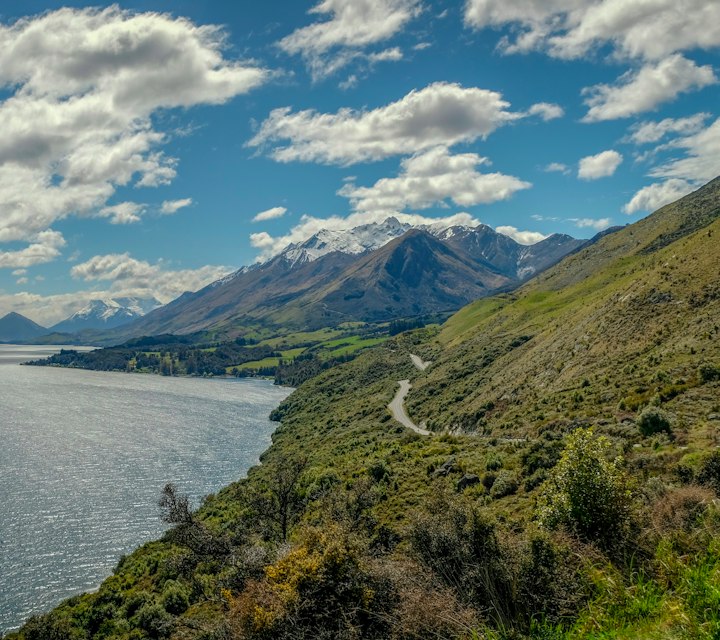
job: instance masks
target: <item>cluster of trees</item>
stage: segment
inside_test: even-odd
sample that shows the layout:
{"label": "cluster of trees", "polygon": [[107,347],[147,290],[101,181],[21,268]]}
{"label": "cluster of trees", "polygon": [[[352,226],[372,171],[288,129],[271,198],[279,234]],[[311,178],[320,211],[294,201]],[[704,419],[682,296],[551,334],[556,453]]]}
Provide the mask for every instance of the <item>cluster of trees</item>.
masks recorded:
{"label": "cluster of trees", "polygon": [[214,376],[225,375],[228,367],[271,357],[280,357],[279,353],[269,346],[247,345],[244,340],[239,340],[210,345],[203,344],[194,346],[175,336],[170,336],[165,339],[150,338],[144,338],[130,342],[120,346],[85,352],[66,350],[42,360],[34,361],[28,364],[40,366],[62,366],[104,371],[140,371],[168,375],[210,375]]}

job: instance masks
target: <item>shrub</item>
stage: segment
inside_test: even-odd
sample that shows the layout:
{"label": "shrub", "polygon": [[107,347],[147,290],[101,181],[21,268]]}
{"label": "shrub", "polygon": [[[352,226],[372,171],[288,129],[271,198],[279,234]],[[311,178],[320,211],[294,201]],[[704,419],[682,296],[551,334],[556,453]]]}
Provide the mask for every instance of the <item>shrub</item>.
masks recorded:
{"label": "shrub", "polygon": [[704,485],[712,487],[720,495],[720,452],[716,451],[706,458],[698,474],[698,482]]}
{"label": "shrub", "polygon": [[517,479],[513,473],[508,471],[500,471],[490,491],[490,495],[494,498],[499,498],[514,494],[517,491],[518,485]]}
{"label": "shrub", "polygon": [[702,382],[708,382],[718,380],[720,380],[720,366],[710,363],[705,362],[701,364],[698,369],[698,373],[700,378]]}
{"label": "shrub", "polygon": [[621,459],[609,460],[610,443],[606,437],[595,437],[592,429],[578,429],[567,438],[566,447],[557,466],[550,473],[538,505],[538,518],[542,526],[549,529],[564,528],[585,540],[595,542],[605,548],[611,547],[624,539],[631,521],[631,498],[625,476],[620,467]]}
{"label": "shrub", "polygon": [[671,433],[671,424],[669,415],[664,411],[654,406],[649,406],[643,410],[638,419],[637,424],[642,434],[647,437],[662,432]]}
{"label": "shrub", "polygon": [[152,638],[163,638],[170,635],[172,623],[172,616],[158,603],[149,603],[142,606],[138,611],[135,617],[136,626],[143,630]]}
{"label": "shrub", "polygon": [[163,591],[161,602],[165,610],[170,613],[176,615],[184,613],[189,606],[189,598],[187,590],[178,582],[174,580],[168,580],[165,584]]}

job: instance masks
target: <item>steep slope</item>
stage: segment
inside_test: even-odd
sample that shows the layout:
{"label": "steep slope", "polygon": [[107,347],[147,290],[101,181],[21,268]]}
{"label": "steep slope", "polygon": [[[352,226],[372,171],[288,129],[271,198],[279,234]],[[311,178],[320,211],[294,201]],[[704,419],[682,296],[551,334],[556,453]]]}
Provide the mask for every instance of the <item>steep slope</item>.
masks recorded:
{"label": "steep slope", "polygon": [[26,317],[14,312],[11,312],[0,319],[0,342],[4,342],[9,343],[18,341],[25,342],[47,333],[48,330]]}
{"label": "steep slope", "polygon": [[[500,426],[523,433],[530,425],[600,415],[612,421],[619,410],[634,410],[650,401],[662,404],[670,400],[681,414],[697,398],[699,364],[704,360],[719,360],[717,319],[720,305],[720,180],[715,180],[696,192],[637,223],[604,237],[564,260],[512,294],[477,301],[456,314],[443,329],[436,347],[435,365],[409,395],[410,414],[440,429],[493,430]],[[705,419],[700,413],[692,409],[693,419]]]}

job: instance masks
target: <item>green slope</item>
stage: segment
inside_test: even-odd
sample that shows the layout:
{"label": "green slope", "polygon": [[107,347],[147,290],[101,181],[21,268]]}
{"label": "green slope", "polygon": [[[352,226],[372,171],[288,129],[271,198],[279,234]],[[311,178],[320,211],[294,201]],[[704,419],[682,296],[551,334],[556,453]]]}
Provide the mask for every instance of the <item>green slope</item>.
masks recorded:
{"label": "green slope", "polygon": [[[720,512],[715,491],[720,487],[720,457],[711,457],[720,442],[720,180],[697,192],[575,254],[518,291],[470,304],[438,329],[425,329],[400,335],[305,383],[275,413],[282,422],[259,468],[207,501],[196,517],[204,524],[188,529],[212,551],[194,551],[185,527],[131,555],[97,593],[70,601],[53,614],[34,621],[18,635],[23,638],[346,638],[720,638]],[[555,467],[563,447],[588,426],[606,437],[606,452],[626,477],[621,491],[633,508],[605,534],[618,539],[613,547],[583,537],[575,530],[544,531],[535,520],[537,500],[558,485]],[[415,422],[425,421],[439,434],[423,438],[395,424],[386,408],[402,378],[414,383],[406,405]],[[266,507],[280,494],[288,498],[290,534],[286,545]],[[655,406],[667,420],[656,433],[641,432],[643,410]],[[412,367],[410,352],[434,363],[423,373]],[[296,484],[287,482],[294,460],[306,462]],[[456,489],[463,474],[476,474],[478,482],[462,492]],[[181,610],[168,606],[169,591],[183,591]]]}

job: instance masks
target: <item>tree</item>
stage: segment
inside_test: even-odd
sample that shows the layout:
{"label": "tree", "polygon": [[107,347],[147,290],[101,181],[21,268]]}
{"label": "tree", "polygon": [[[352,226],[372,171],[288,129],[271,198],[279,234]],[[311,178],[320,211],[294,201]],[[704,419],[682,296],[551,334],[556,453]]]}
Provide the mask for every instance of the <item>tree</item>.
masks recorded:
{"label": "tree", "polygon": [[283,461],[276,465],[269,479],[262,487],[255,490],[249,497],[249,503],[252,510],[259,519],[268,522],[276,529],[282,541],[286,542],[290,527],[301,512],[304,504],[304,497],[300,489],[300,479],[307,465],[305,457]]}
{"label": "tree", "polygon": [[624,473],[621,469],[621,459],[608,460],[611,446],[607,438],[595,436],[592,429],[579,429],[568,436],[565,448],[558,464],[550,473],[538,505],[538,518],[542,526],[549,529],[563,527],[585,540],[595,542],[605,548],[611,547],[624,538],[631,520],[631,496]]}

